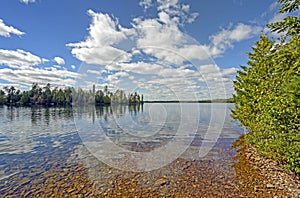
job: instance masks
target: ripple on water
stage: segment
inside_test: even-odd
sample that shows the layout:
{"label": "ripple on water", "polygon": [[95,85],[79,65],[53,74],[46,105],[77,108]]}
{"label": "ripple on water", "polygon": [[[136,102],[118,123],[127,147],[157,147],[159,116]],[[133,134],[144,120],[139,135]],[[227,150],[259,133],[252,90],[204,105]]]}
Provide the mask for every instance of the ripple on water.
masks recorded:
{"label": "ripple on water", "polygon": [[[11,111],[6,108],[6,113],[0,115],[6,121],[1,123],[0,144],[3,150],[0,154],[1,159],[0,176],[0,195],[7,196],[36,197],[40,196],[71,197],[77,195],[81,195],[85,197],[102,196],[112,197],[120,195],[130,197],[135,196],[146,197],[151,196],[155,197],[170,196],[184,197],[188,196],[199,197],[236,197],[240,193],[238,189],[239,181],[235,180],[235,170],[233,166],[235,162],[232,158],[235,154],[235,150],[231,150],[230,146],[240,135],[240,128],[231,130],[232,123],[226,123],[215,145],[204,158],[199,158],[199,147],[203,146],[203,140],[207,140],[204,134],[208,127],[206,122],[211,115],[208,107],[201,114],[201,119],[199,123],[199,130],[177,139],[177,141],[192,142],[188,148],[181,156],[165,166],[158,169],[146,172],[132,172],[115,169],[101,162],[90,153],[81,141],[80,137],[75,130],[74,115],[67,109],[43,109],[22,108]],[[160,129],[153,138],[151,133],[144,135],[138,132],[129,134],[131,138],[123,138],[127,141],[118,142],[120,146],[136,152],[149,152],[166,144],[174,138],[174,132],[179,126],[173,126],[170,121],[167,125],[155,126],[153,130]],[[86,115],[82,115],[85,119],[105,121],[105,113],[110,120],[110,109],[100,111],[96,109],[94,113],[89,111]],[[112,141],[123,135],[119,129],[106,128]],[[118,159],[119,163],[130,168],[136,164],[125,157]],[[142,117],[139,121],[144,124],[148,118]],[[135,122],[139,122],[138,111],[135,115]],[[10,153],[11,148],[22,152]],[[130,116],[130,111],[120,113]],[[147,109],[146,106],[142,115],[146,115]],[[21,141],[16,146],[16,141],[11,141],[12,139]],[[170,120],[177,118],[173,114]],[[114,126],[107,122],[107,126]],[[10,140],[10,145],[5,142]],[[138,129],[144,129],[141,125]],[[135,126],[130,125],[131,129]]]}

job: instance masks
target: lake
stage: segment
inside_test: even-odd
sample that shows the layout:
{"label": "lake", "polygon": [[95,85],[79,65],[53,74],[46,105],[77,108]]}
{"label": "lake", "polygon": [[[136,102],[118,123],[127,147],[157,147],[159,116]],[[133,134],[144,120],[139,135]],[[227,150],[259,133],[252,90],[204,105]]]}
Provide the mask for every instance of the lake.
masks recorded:
{"label": "lake", "polygon": [[[136,195],[141,197],[174,195],[178,196],[223,195],[238,195],[234,187],[237,183],[234,179],[236,175],[235,170],[232,166],[235,162],[233,158],[237,152],[230,147],[243,133],[243,129],[230,118],[230,108],[233,108],[233,104],[213,103],[202,104],[194,103],[147,103],[139,106],[78,107],[68,108],[50,108],[0,107],[0,194],[4,196],[47,196],[80,196],[84,197],[103,196],[131,196]],[[212,189],[221,194],[212,194]],[[220,189],[221,186],[226,187],[225,191]]]}

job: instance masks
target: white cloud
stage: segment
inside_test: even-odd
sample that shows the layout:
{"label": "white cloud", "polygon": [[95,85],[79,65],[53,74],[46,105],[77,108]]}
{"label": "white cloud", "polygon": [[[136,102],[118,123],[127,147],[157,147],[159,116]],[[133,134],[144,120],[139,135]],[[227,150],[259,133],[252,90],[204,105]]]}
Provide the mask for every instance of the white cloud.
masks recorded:
{"label": "white cloud", "polygon": [[49,62],[49,60],[45,58],[42,58],[42,62],[45,63],[45,62]]}
{"label": "white cloud", "polygon": [[[142,49],[145,54],[151,55],[161,60],[176,64],[182,64],[183,61],[193,59],[208,59],[207,47],[203,45],[198,44],[194,42],[191,42],[191,38],[180,30],[176,21],[172,21],[166,13],[161,12],[158,19],[144,19],[146,20],[136,19],[133,21],[135,22],[134,26],[139,36],[137,39],[137,48]],[[165,23],[163,24],[159,22]]]}
{"label": "white cloud", "polygon": [[280,5],[281,4],[277,1],[273,2],[269,7],[269,11],[274,11],[275,9],[279,9],[278,8]]}
{"label": "white cloud", "polygon": [[126,39],[128,35],[134,33],[129,30],[120,26],[117,19],[112,18],[108,14],[96,13],[92,10],[88,10],[88,14],[92,17],[92,22],[89,28],[89,35],[86,40],[81,42],[75,43],[70,43],[66,45],[72,48],[71,52],[76,58],[89,64],[98,64],[102,65],[108,64],[117,59],[123,61],[129,61],[131,56],[125,51],[112,46],[117,44]]}
{"label": "white cloud", "polygon": [[66,64],[65,63],[64,59],[60,57],[55,57],[54,60],[57,64],[62,65]]}
{"label": "white cloud", "polygon": [[10,34],[14,34],[20,36],[24,35],[25,33],[11,26],[7,26],[6,23],[5,25],[2,19],[0,19],[0,36],[9,37],[12,35]]}
{"label": "white cloud", "polygon": [[171,48],[174,46],[181,44],[181,43],[186,41],[186,39],[183,32],[180,31],[176,23],[161,24],[158,20],[162,20],[166,21],[171,19],[147,19],[143,20],[139,19],[134,20],[135,24],[135,28],[139,34],[139,37],[137,41],[137,46],[138,48],[142,48],[144,46],[156,46],[162,48]]}
{"label": "white cloud", "polygon": [[[197,43],[191,38],[180,30],[181,20],[185,18],[190,9],[189,5],[179,4],[177,0],[158,0],[158,18],[148,19],[137,18],[133,19],[133,27],[128,29],[122,27],[118,22],[118,20],[106,14],[93,12],[89,9],[88,13],[92,18],[92,22],[89,28],[89,35],[85,41],[67,44],[67,46],[72,47],[72,54],[80,60],[90,64],[107,65],[116,62],[130,62],[136,51],[142,50],[145,54],[150,55],[162,61],[168,62],[172,64],[183,64],[184,61],[199,60],[207,60],[212,56],[220,56],[229,48],[233,48],[233,43],[248,39],[259,33],[261,27],[246,25],[241,23],[232,28],[227,29],[223,29],[218,33],[210,37],[211,44],[207,45],[202,45]],[[131,42],[133,46],[127,49],[123,47],[117,46],[122,42]],[[142,0],[141,4],[146,3]]]}
{"label": "white cloud", "polygon": [[194,59],[200,60],[204,60],[209,58],[209,52],[210,48],[208,46],[199,44],[195,42],[192,38],[182,32],[179,28],[177,23],[168,17],[167,13],[161,12],[158,19],[135,19],[134,22],[135,22],[134,26],[139,36],[137,40],[137,48],[142,49],[145,54],[151,55],[161,60],[167,61],[167,62],[181,65],[185,61],[190,61]]}
{"label": "white cloud", "polygon": [[165,77],[163,78],[157,77],[147,81],[143,80],[136,80],[136,83],[140,88],[148,90],[144,95],[146,100],[195,100],[200,99],[196,96],[201,90],[200,91],[201,86],[198,85],[197,82],[192,79],[181,77]]}
{"label": "white cloud", "polygon": [[96,70],[92,70],[90,69],[86,71],[88,73],[97,75],[101,75],[102,73],[102,71]]}
{"label": "white cloud", "polygon": [[159,10],[166,10],[171,8],[172,7],[177,7],[178,5],[178,0],[157,0],[158,4],[159,4],[158,9]]}
{"label": "white cloud", "polygon": [[11,87],[12,86],[16,88],[17,89],[22,89],[27,87],[17,83],[0,83],[0,89],[2,89],[3,91],[4,87]]}
{"label": "white cloud", "polygon": [[259,27],[247,25],[240,23],[230,32],[229,36],[229,40],[230,39],[233,41],[239,42],[243,40],[248,39],[260,33],[262,29]]}
{"label": "white cloud", "polygon": [[[158,18],[154,19],[147,19],[135,18],[133,21],[133,27],[129,29],[122,27],[118,22],[118,20],[106,14],[100,13],[96,13],[91,10],[87,12],[92,18],[92,22],[89,28],[89,35],[85,41],[66,44],[73,49],[71,51],[76,58],[89,64],[107,65],[113,62],[128,62],[131,60],[133,53],[127,53],[130,51],[130,47],[127,49],[123,47],[117,47],[122,42],[130,42],[134,45],[136,41],[136,49],[138,50],[143,49],[145,53],[155,56],[158,58],[164,58],[167,60],[172,60],[178,56],[175,55],[167,56],[171,54],[165,52],[161,53],[156,50],[145,49],[145,47],[151,46],[173,51],[173,52],[177,51],[179,45],[186,44],[186,35],[179,30],[179,25],[183,23],[183,21],[188,20],[192,21],[190,17],[187,17],[189,10],[189,6],[178,4],[178,1],[166,1],[166,5],[164,1],[158,1]],[[140,5],[150,5],[151,1],[141,1]],[[175,62],[177,63],[183,62],[182,57]],[[184,52],[191,51],[187,49],[183,50]],[[199,51],[200,46],[197,50]],[[196,16],[195,14],[192,18]]]}
{"label": "white cloud", "polygon": [[276,13],[269,21],[268,23],[273,23],[281,21],[289,15],[286,13]]}
{"label": "white cloud", "polygon": [[75,65],[71,65],[71,67],[74,71],[76,67]]}
{"label": "white cloud", "polygon": [[46,60],[39,57],[23,50],[19,49],[15,50],[17,51],[12,50],[8,50],[0,49],[0,65],[6,65],[13,68],[27,68],[33,66],[38,65],[44,62]]}
{"label": "white cloud", "polygon": [[119,63],[108,65],[107,68],[109,70],[115,71],[116,70],[122,70],[127,72],[131,72],[137,74],[157,74],[157,72],[163,68],[162,66],[155,64],[143,62],[134,62],[132,63]]}
{"label": "white cloud", "polygon": [[109,46],[104,46],[102,47],[91,47],[93,48],[83,47],[77,48],[77,47],[72,49],[72,54],[76,56],[75,57],[81,61],[85,62],[88,64],[106,65],[116,61],[126,62],[131,60],[131,55],[122,50]]}
{"label": "white cloud", "polygon": [[197,18],[198,14],[199,13],[190,13],[190,6],[186,4],[180,4],[178,0],[157,0],[158,5],[157,10],[160,12],[164,12],[174,19],[182,25],[186,23],[191,23]]}
{"label": "white cloud", "polygon": [[58,87],[68,86],[72,86],[76,83],[75,79],[80,78],[80,74],[73,72],[72,72],[65,70],[59,70],[55,68],[51,68],[50,70],[39,68],[35,68],[19,69],[15,70],[7,68],[3,68],[5,69],[0,69],[0,73],[1,79],[6,81],[12,83],[30,86],[33,84],[31,83],[37,83],[41,85],[45,85],[49,83],[54,86],[60,86]]}
{"label": "white cloud", "polygon": [[[236,74],[236,68],[220,69],[216,64],[204,65],[193,69],[190,69],[183,67],[174,68],[155,64],[139,62],[137,63],[129,63],[111,66],[107,69],[114,70],[122,70],[127,71],[124,76],[128,78],[119,78],[118,73],[109,75],[107,79],[109,84],[112,84],[117,87],[123,86],[127,79],[131,79],[131,87],[138,87],[148,91],[144,94],[149,100],[151,96],[156,95],[162,99],[169,99],[171,100],[180,98],[184,100],[193,99],[200,94],[205,95],[206,99],[210,99],[210,97],[217,98],[231,97],[233,90],[232,80]],[[197,99],[203,99],[202,97]],[[128,74],[130,73],[129,78]]]}
{"label": "white cloud", "polygon": [[152,6],[152,0],[141,0],[139,3],[139,5],[145,9],[146,10]]}
{"label": "white cloud", "polygon": [[[101,78],[95,79],[96,83],[108,83],[111,87],[118,88],[118,87],[127,88],[138,87],[146,91],[145,96],[155,95],[154,92],[164,99],[172,99],[173,92],[181,92],[180,97],[189,97],[197,95],[209,99],[211,95],[215,98],[230,97],[233,92],[232,80],[236,73],[236,68],[221,69],[216,65],[212,63],[210,57],[223,55],[226,50],[233,47],[234,44],[250,38],[260,33],[261,28],[257,26],[253,26],[240,23],[236,25],[230,25],[228,29],[223,29],[210,37],[210,43],[204,45],[198,43],[188,35],[183,32],[181,27],[186,23],[192,22],[197,17],[198,13],[190,13],[190,9],[189,5],[181,4],[176,0],[157,0],[157,18],[145,18],[139,17],[132,20],[132,27],[127,29],[123,27],[118,23],[118,19],[103,13],[96,13],[90,10],[87,12],[92,18],[87,38],[80,42],[67,44],[72,50],[72,54],[80,60],[86,63],[100,66],[97,71],[85,71],[92,74],[101,75]],[[143,0],[139,4],[147,9],[153,1]],[[107,76],[99,72],[104,69],[107,71]]]}
{"label": "white cloud", "polygon": [[121,72],[117,72],[113,74],[107,76],[107,81],[111,84],[118,84],[120,83],[120,79],[124,77],[128,77],[130,75],[126,72],[122,71]]}
{"label": "white cloud", "polygon": [[232,48],[233,47],[233,43],[248,39],[253,37],[256,35],[260,34],[262,30],[262,28],[258,26],[252,26],[241,23],[240,23],[235,26],[236,27],[231,27],[227,29],[223,29],[218,33],[210,37],[211,43],[212,41],[212,46],[210,50],[211,51],[211,55],[216,56],[223,54],[228,48]]}
{"label": "white cloud", "polygon": [[24,4],[32,3],[36,2],[36,0],[18,0],[22,3],[26,3]]}
{"label": "white cloud", "polygon": [[221,72],[222,76],[223,76],[229,79],[230,79],[234,78],[237,73],[237,68],[232,67],[232,68],[221,69],[223,70]]}

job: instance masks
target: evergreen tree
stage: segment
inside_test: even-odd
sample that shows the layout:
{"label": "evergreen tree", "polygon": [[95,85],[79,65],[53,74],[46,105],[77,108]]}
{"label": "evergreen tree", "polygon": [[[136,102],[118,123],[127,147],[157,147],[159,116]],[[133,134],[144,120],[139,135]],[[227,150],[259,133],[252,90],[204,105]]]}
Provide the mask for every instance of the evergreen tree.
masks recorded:
{"label": "evergreen tree", "polygon": [[0,105],[2,105],[6,103],[6,95],[4,91],[2,90],[0,90]]}
{"label": "evergreen tree", "polygon": [[[264,36],[256,43],[252,53],[248,53],[248,66],[241,66],[242,70],[238,72],[238,74],[234,83],[236,94],[234,97],[235,105],[235,109],[232,114],[233,118],[240,120],[242,124],[248,128],[249,132],[246,136],[246,141],[255,145],[261,153],[268,157],[276,160],[281,163],[287,168],[292,170],[297,173],[300,173],[300,108],[299,104],[300,86],[300,47],[299,24],[299,18],[293,16],[289,16],[283,21],[267,25],[272,31],[281,32],[286,31],[286,35],[278,44]],[[283,5],[279,12],[290,12],[299,9],[299,0],[279,0]]]}

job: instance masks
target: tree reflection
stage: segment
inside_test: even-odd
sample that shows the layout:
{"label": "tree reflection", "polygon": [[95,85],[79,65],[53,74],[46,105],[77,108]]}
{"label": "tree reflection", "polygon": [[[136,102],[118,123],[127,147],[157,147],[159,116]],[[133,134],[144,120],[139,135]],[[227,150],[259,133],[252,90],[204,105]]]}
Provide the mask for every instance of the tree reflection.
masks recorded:
{"label": "tree reflection", "polygon": [[143,112],[143,104],[125,105],[117,104],[113,104],[111,105],[99,106],[89,105],[73,107],[73,111],[79,120],[80,119],[87,119],[92,121],[92,123],[95,123],[97,119],[102,119],[106,121],[107,121],[108,117],[112,115],[117,117],[118,118],[123,116],[126,114],[130,113],[130,115],[137,115],[137,113],[141,112],[141,109]]}

